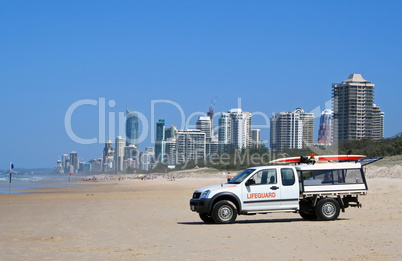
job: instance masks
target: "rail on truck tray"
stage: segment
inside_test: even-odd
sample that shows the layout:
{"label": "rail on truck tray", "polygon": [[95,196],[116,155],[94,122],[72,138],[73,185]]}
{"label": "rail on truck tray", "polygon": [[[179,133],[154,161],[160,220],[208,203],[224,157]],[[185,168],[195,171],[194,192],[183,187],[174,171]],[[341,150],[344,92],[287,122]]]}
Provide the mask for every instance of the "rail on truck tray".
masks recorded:
{"label": "rail on truck tray", "polygon": [[347,167],[346,164],[343,169],[342,166],[343,164],[339,164],[339,168],[335,169],[321,169],[316,164],[315,168],[304,168],[302,167],[298,169],[300,180],[302,193],[322,193],[327,192],[331,194],[339,193],[340,194],[347,193],[356,192],[356,194],[365,194],[364,192],[368,189],[363,170],[359,164],[354,168]]}

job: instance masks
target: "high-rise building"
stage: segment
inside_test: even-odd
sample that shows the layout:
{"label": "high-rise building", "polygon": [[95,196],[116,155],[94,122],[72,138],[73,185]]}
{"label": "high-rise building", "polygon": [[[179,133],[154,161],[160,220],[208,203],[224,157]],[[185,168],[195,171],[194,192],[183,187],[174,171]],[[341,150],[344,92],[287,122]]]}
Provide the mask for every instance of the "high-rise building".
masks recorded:
{"label": "high-rise building", "polygon": [[177,130],[177,127],[172,125],[170,128],[166,128],[165,126],[165,139],[168,140],[170,138],[175,138]]}
{"label": "high-rise building", "polygon": [[79,160],[77,152],[73,151],[70,154],[70,173],[74,173],[78,172],[79,168]]}
{"label": "high-rise building", "polygon": [[381,111],[379,107],[374,104],[373,109],[373,117],[372,128],[373,126],[372,133],[372,139],[374,140],[378,140],[383,138],[384,136],[384,112]]}
{"label": "high-rise building", "polygon": [[238,149],[249,148],[252,143],[251,122],[252,114],[248,112],[244,112],[239,108],[232,109],[227,113],[222,113],[219,122],[218,138],[219,142],[218,148],[219,152],[226,152],[231,149]]}
{"label": "high-rise building", "polygon": [[126,144],[127,146],[132,144],[138,147],[139,131],[138,118],[138,114],[137,114],[126,109]]}
{"label": "high-rise building", "polygon": [[251,113],[247,112],[243,112],[241,109],[237,108],[238,109],[232,109],[229,111],[231,119],[231,140],[232,148],[237,149],[250,148],[252,139],[251,138],[252,133],[251,132]]}
{"label": "high-rise building", "polygon": [[122,136],[119,136],[116,138],[115,145],[114,162],[116,171],[124,171],[123,165],[124,159],[124,150],[126,143],[126,139],[121,137]]}
{"label": "high-rise building", "polygon": [[165,120],[161,119],[156,123],[156,131],[155,150],[155,156],[157,161],[163,163],[164,163],[165,153]]}
{"label": "high-rise building", "polygon": [[271,149],[277,151],[281,151],[286,148],[289,149],[301,149],[309,145],[313,144],[314,132],[314,113],[305,113],[302,109],[298,108],[292,112],[287,112],[273,113],[271,119],[270,130],[270,145]]}
{"label": "high-rise building", "polygon": [[206,134],[198,130],[179,130],[176,135],[176,160],[177,164],[182,164],[190,160],[205,159],[206,155]]}
{"label": "high-rise building", "polygon": [[331,109],[327,109],[323,111],[322,112],[320,118],[320,122],[318,134],[318,138],[317,145],[322,146],[328,146],[332,144],[333,143],[332,130],[332,124],[333,112]]}
{"label": "high-rise building", "polygon": [[106,172],[114,169],[113,167],[114,155],[114,151],[112,143],[109,139],[107,142],[106,140],[105,146],[103,152],[103,171],[107,171]]}
{"label": "high-rise building", "polygon": [[374,109],[374,84],[366,80],[359,74],[351,74],[348,79],[341,83],[332,85],[332,93],[334,117],[333,120],[333,132],[334,142],[346,140],[359,140],[364,138],[371,139],[375,138],[375,134],[379,126],[373,125]]}
{"label": "high-rise building", "polygon": [[210,156],[219,152],[219,142],[217,138],[215,137],[210,140],[206,142],[206,157],[208,158]]}
{"label": "high-rise building", "polygon": [[154,168],[156,164],[155,157],[155,152],[153,147],[146,147],[144,152],[141,152],[140,155],[140,168],[143,170],[148,171]]}
{"label": "high-rise building", "polygon": [[259,129],[252,129],[252,146],[258,148],[260,147],[261,141],[261,130]]}
{"label": "high-rise building", "polygon": [[303,127],[302,146],[304,148],[308,146],[310,146],[314,144],[314,113],[310,113],[304,112],[304,110],[300,108],[296,108],[295,112],[300,114],[300,119],[302,122]]}
{"label": "high-rise building", "polygon": [[64,172],[66,172],[68,168],[68,164],[69,162],[68,158],[68,154],[64,154],[62,155],[61,166]]}
{"label": "high-rise building", "polygon": [[207,142],[211,140],[212,136],[212,129],[211,118],[207,116],[200,116],[197,121],[196,124],[196,129],[197,129],[206,134],[206,140]]}
{"label": "high-rise building", "polygon": [[176,139],[174,138],[169,138],[165,143],[166,152],[165,163],[169,165],[175,165],[176,163]]}
{"label": "high-rise building", "polygon": [[139,169],[139,150],[135,145],[131,144],[132,145],[125,146],[124,151],[124,167],[125,171],[128,167],[131,167],[133,169]]}
{"label": "high-rise building", "polygon": [[[84,168],[83,172],[100,172],[102,171],[103,159],[101,158],[97,158],[99,159],[90,159],[88,163],[84,163]],[[89,168],[88,166],[89,164]]]}
{"label": "high-rise building", "polygon": [[222,153],[224,152],[228,152],[230,150],[231,146],[231,118],[229,113],[225,113],[223,112],[222,111],[221,116],[219,119],[218,140],[218,151]]}

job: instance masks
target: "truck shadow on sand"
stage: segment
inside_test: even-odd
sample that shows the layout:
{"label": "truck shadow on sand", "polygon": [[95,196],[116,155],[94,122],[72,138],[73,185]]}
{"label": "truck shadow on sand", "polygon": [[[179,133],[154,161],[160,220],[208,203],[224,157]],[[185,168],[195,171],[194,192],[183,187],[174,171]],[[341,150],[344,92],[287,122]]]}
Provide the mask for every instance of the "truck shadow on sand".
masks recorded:
{"label": "truck shadow on sand", "polygon": [[[305,220],[301,218],[283,218],[281,219],[268,219],[248,220],[239,220],[234,222],[233,224],[252,224],[273,223],[282,223],[301,222],[305,223],[322,222],[333,222],[331,221],[310,220]],[[177,222],[177,224],[182,225],[221,225],[223,224],[208,223],[202,222],[204,221],[200,221],[198,222]],[[348,220],[349,219],[342,218],[338,218],[335,222],[344,221]]]}

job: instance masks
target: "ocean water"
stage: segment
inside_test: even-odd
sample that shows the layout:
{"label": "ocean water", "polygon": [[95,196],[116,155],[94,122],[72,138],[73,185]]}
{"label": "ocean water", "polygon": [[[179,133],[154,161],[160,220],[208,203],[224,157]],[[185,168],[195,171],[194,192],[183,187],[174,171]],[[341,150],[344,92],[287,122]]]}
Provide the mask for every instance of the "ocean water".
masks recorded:
{"label": "ocean water", "polygon": [[[58,187],[81,186],[90,186],[88,185],[82,185],[74,184],[71,178],[72,184],[65,184],[70,182],[70,179],[68,175],[63,175],[51,173],[34,173],[12,174],[10,183],[10,173],[0,173],[0,194],[8,194],[29,193],[33,192],[35,189],[49,187]],[[52,184],[44,184],[49,182]]]}

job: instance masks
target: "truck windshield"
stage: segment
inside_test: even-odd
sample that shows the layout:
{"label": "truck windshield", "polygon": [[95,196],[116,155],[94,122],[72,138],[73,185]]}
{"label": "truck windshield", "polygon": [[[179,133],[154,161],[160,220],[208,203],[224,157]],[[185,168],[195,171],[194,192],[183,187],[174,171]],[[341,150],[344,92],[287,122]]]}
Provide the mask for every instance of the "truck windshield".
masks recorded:
{"label": "truck windshield", "polygon": [[231,184],[239,184],[244,180],[252,173],[256,170],[254,169],[247,169],[243,171],[237,175],[227,183]]}

